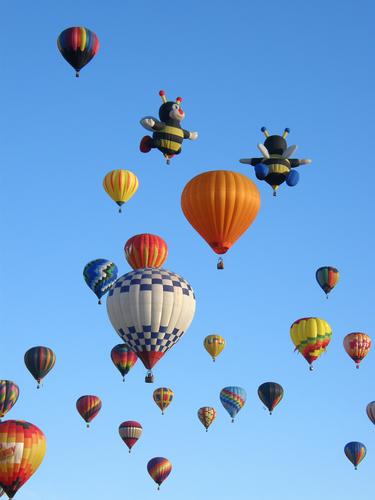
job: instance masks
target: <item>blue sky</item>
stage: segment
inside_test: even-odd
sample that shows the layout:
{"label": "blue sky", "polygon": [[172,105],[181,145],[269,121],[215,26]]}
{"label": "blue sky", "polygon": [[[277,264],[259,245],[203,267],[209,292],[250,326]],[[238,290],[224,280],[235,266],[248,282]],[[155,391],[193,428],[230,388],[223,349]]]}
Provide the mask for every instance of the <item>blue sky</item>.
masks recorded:
{"label": "blue sky", "polygon": [[[40,0],[35,4],[23,1],[3,6],[0,51],[2,71],[1,136],[0,140],[3,283],[1,294],[1,378],[14,380],[20,387],[20,398],[8,418],[25,419],[39,426],[47,435],[47,455],[39,470],[16,496],[25,500],[67,500],[115,498],[182,500],[228,499],[289,500],[372,498],[375,459],[374,430],[364,411],[367,403],[375,399],[373,351],[357,371],[342,347],[342,338],[351,331],[374,332],[373,193],[375,180],[370,149],[373,132],[373,48],[371,44],[375,9],[372,1],[269,2],[237,0],[232,7],[223,1],[176,3],[70,0],[58,3]],[[122,253],[126,239],[140,232],[160,234],[170,245],[166,267],[184,276],[197,292],[197,315],[182,341],[156,366],[154,387],[144,383],[144,368],[139,362],[124,385],[108,354],[120,340],[107,318],[105,305],[100,307],[82,279],[83,266],[99,256],[115,261],[122,275],[130,270]],[[248,174],[259,186],[263,202],[256,221],[225,257],[226,270],[216,272],[216,256],[185,219],[179,206],[183,186],[199,172],[223,168]],[[255,180],[253,169],[239,163],[238,158],[257,156],[256,144],[264,140],[259,128],[264,125],[274,134],[290,126],[289,144],[299,144],[298,157],[312,158],[312,165],[300,167],[301,182],[295,188],[281,187],[275,199],[268,185]],[[184,143],[182,155],[167,168],[159,151],[141,155],[137,147],[144,132],[138,120],[145,115],[158,115],[160,88],[171,98],[183,96],[184,128],[200,132],[198,141]],[[307,315],[323,317],[332,325],[333,337],[327,353],[318,360],[312,374],[303,358],[294,353],[288,330],[294,320]],[[58,53],[55,39],[64,28],[83,24],[97,33],[101,42],[100,52],[76,80],[73,70]],[[101,186],[105,174],[116,167],[132,170],[140,179],[140,189],[120,216]],[[39,392],[23,363],[24,352],[33,345],[47,345],[56,351],[57,363]],[[248,401],[233,425],[219,402],[219,391],[226,385],[242,385],[248,392]],[[264,410],[255,390],[269,379],[283,384],[286,396],[271,418]],[[95,393],[103,399],[103,409],[88,431],[74,408],[77,397]],[[166,456],[173,464],[173,471],[158,494],[146,470],[147,461],[154,456]],[[341,270],[341,282],[327,300],[315,281],[315,269],[322,265],[334,265]],[[141,421],[145,431],[130,457],[118,434],[118,424],[129,419]],[[227,348],[214,365],[201,345],[205,336],[216,331],[227,339]],[[353,440],[365,442],[369,453],[356,472],[343,454],[344,445]],[[152,391],[161,385],[173,388],[176,397],[163,417],[152,399]],[[216,406],[219,415],[206,435],[195,413],[204,405]]]}

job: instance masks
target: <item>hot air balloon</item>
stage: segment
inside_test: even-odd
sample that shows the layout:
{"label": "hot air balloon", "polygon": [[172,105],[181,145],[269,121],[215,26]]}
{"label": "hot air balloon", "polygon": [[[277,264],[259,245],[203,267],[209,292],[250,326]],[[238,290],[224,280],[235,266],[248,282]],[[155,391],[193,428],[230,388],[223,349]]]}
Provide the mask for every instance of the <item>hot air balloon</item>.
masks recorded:
{"label": "hot air balloon", "polygon": [[9,380],[0,380],[0,419],[4,417],[11,409],[17,401],[19,396],[19,389],[18,385],[13,382]]}
{"label": "hot air balloon", "polygon": [[103,186],[108,195],[116,202],[119,207],[119,213],[122,212],[121,206],[131,199],[138,189],[139,185],[139,181],[137,177],[132,171],[117,169],[107,173],[103,181]]}
{"label": "hot air balloon", "polygon": [[41,346],[37,346],[32,348],[31,348],[25,353],[24,357],[24,361],[27,368],[37,382],[38,383],[37,388],[39,388],[42,380],[51,370],[54,367],[56,359],[55,353],[50,348]]}
{"label": "hot air balloon", "polygon": [[222,389],[220,393],[220,400],[222,404],[231,417],[233,423],[235,417],[245,404],[247,395],[245,389],[237,386],[230,386]]}
{"label": "hot air balloon", "polygon": [[350,442],[345,445],[345,446],[344,450],[345,454],[350,461],[351,461],[354,466],[355,470],[357,470],[357,467],[361,461],[365,458],[367,450],[366,449],[365,445],[359,442]]}
{"label": "hot air balloon", "polygon": [[356,368],[358,369],[361,362],[367,355],[371,348],[372,343],[371,339],[367,334],[358,332],[347,334],[343,340],[343,344],[346,351],[356,364]]}
{"label": "hot air balloon", "polygon": [[89,262],[85,267],[83,271],[83,275],[86,283],[93,292],[94,292],[98,299],[98,304],[101,304],[101,298],[111,287],[116,280],[118,275],[118,270],[116,265],[112,262],[108,260],[100,258]]}
{"label": "hot air balloon", "polygon": [[96,34],[92,31],[84,27],[71,27],[61,32],[57,40],[57,45],[60,52],[64,58],[76,71],[76,77],[79,77],[79,73],[82,68],[91,61],[98,52],[99,48],[99,40]]}
{"label": "hot air balloon", "polygon": [[139,422],[133,421],[126,421],[121,423],[119,427],[119,434],[121,438],[127,446],[130,454],[131,449],[141,436],[143,430],[142,426]]}
{"label": "hot air balloon", "polygon": [[130,272],[119,278],[109,292],[107,300],[107,309],[110,321],[117,332],[142,361],[144,365],[149,371],[145,382],[152,382],[153,378],[151,370],[164,354],[176,344],[187,330],[194,316],[196,303],[193,289],[185,279],[174,273],[163,269],[145,268]]}
{"label": "hot air balloon", "polygon": [[145,233],[143,234],[135,235],[126,242],[124,249],[126,259],[131,267],[135,270],[137,269],[149,267],[158,268],[162,266],[166,260],[168,255],[168,248],[166,242],[161,237],[151,234]]}
{"label": "hot air balloon", "polygon": [[258,148],[262,154],[262,158],[253,158],[241,159],[240,163],[249,164],[255,167],[255,172],[257,179],[266,181],[273,189],[273,195],[276,196],[276,191],[285,180],[288,186],[295,186],[299,180],[299,173],[294,169],[300,165],[311,164],[311,159],[297,159],[289,157],[297,150],[297,145],[288,146],[285,140],[290,131],[289,127],[284,129],[282,136],[276,135],[270,135],[265,126],[260,129],[264,134],[266,138],[263,144],[258,144]]}
{"label": "hot air balloon", "polygon": [[255,219],[260,207],[260,193],[255,184],[244,175],[236,172],[220,170],[206,172],[198,175],[188,182],[183,191],[181,198],[181,204],[184,215],[194,228],[206,241],[217,254],[225,254],[231,247],[249,227]]}
{"label": "hot air balloon", "polygon": [[215,362],[216,357],[222,352],[225,347],[225,339],[219,335],[215,334],[207,336],[204,340],[204,346],[207,352],[211,355],[214,362]]}
{"label": "hot air balloon", "polygon": [[332,330],[329,324],[323,319],[312,317],[298,319],[291,325],[290,334],[293,342],[296,348],[304,357],[310,366],[310,370],[313,369],[312,364],[326,349],[331,339],[332,334]]}
{"label": "hot air balloon", "polygon": [[168,459],[161,457],[155,457],[148,462],[147,467],[148,472],[152,478],[158,485],[158,491],[161,485],[169,475],[172,469],[172,464]]}
{"label": "hot air balloon", "polygon": [[28,422],[17,420],[8,420],[0,423],[0,486],[11,500],[17,492],[29,479],[36,471],[42,462],[46,451],[46,439],[44,433],[36,426]]}
{"label": "hot air balloon", "polygon": [[333,288],[335,287],[339,280],[339,272],[336,268],[329,266],[324,266],[319,268],[316,272],[316,279],[319,285],[323,290],[326,294],[327,299],[328,295]]}
{"label": "hot air balloon", "polygon": [[279,404],[283,397],[284,391],[281,385],[277,383],[273,382],[267,382],[260,385],[258,389],[258,395],[260,399],[263,403],[268,409],[271,415],[275,407]]}
{"label": "hot air balloon", "polygon": [[98,396],[92,395],[85,395],[77,399],[76,406],[78,412],[87,424],[87,427],[90,427],[89,423],[97,416],[102,406],[101,400]]}
{"label": "hot air balloon", "polygon": [[199,419],[205,428],[207,433],[209,427],[215,419],[216,417],[216,412],[215,408],[211,407],[200,407],[197,413]]}
{"label": "hot air balloon", "polygon": [[135,364],[138,358],[136,354],[125,344],[117,344],[111,351],[111,358],[113,362],[116,367],[120,372],[123,377],[123,381],[125,380],[125,376],[132,368]]}
{"label": "hot air balloon", "polygon": [[375,401],[373,401],[369,403],[366,408],[366,412],[369,418],[374,425],[375,423]]}
{"label": "hot air balloon", "polygon": [[153,398],[157,406],[161,409],[162,413],[163,416],[164,414],[164,410],[169,406],[172,401],[174,396],[174,392],[170,389],[165,387],[163,387],[156,389],[153,393]]}
{"label": "hot air balloon", "polygon": [[152,137],[148,136],[144,136],[141,141],[139,148],[142,153],[147,153],[155,148],[162,152],[168,165],[172,157],[181,153],[182,143],[184,139],[194,140],[198,138],[198,132],[190,132],[181,127],[180,122],[186,117],[181,107],[182,97],[177,97],[176,101],[167,101],[165,92],[162,89],[159,94],[163,102],[159,109],[159,115],[160,121],[156,118],[151,116],[147,116],[141,119],[140,123],[145,129],[153,132]]}

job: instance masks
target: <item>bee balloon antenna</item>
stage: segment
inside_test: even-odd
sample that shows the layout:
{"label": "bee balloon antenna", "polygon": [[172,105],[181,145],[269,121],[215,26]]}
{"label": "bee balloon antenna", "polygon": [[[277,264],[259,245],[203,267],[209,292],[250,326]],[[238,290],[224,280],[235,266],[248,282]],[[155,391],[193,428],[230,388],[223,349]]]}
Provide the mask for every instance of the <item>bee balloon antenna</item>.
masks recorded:
{"label": "bee balloon antenna", "polygon": [[162,99],[163,103],[166,103],[167,101],[166,95],[164,90],[160,90],[159,93],[159,94]]}
{"label": "bee balloon antenna", "polygon": [[288,135],[290,131],[290,130],[289,128],[285,128],[283,134],[282,133],[282,138],[283,138],[285,139]]}
{"label": "bee balloon antenna", "polygon": [[268,136],[269,138],[269,134],[270,135],[266,127],[263,126],[261,129],[261,130],[267,138]]}

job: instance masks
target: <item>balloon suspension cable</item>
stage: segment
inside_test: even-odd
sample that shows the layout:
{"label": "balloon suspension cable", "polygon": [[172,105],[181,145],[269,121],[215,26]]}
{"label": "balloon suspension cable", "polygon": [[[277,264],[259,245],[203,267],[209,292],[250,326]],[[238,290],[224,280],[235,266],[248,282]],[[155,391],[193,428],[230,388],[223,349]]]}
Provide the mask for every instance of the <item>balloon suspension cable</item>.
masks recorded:
{"label": "balloon suspension cable", "polygon": [[41,382],[39,378],[37,381],[37,389],[40,389],[40,384],[41,386],[40,382]]}
{"label": "balloon suspension cable", "polygon": [[122,381],[125,382],[125,377],[124,375]]}
{"label": "balloon suspension cable", "polygon": [[164,410],[162,410],[162,415],[164,415]]}
{"label": "balloon suspension cable", "polygon": [[206,432],[208,432],[208,427],[206,427]]}
{"label": "balloon suspension cable", "polygon": [[354,469],[357,470],[357,466],[355,466]]}

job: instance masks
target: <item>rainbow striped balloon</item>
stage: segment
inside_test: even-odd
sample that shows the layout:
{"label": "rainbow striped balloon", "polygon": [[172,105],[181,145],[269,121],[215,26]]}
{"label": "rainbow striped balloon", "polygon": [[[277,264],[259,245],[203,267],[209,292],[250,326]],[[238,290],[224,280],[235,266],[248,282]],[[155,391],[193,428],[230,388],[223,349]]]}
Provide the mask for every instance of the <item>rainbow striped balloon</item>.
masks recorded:
{"label": "rainbow striped balloon", "polygon": [[101,400],[98,396],[90,395],[84,395],[79,398],[76,403],[76,407],[78,412],[85,421],[87,423],[87,427],[89,427],[89,423],[97,416],[102,406]]}
{"label": "rainbow striped balloon", "polygon": [[355,470],[357,470],[357,467],[361,461],[365,458],[367,450],[364,444],[360,442],[350,442],[345,445],[344,450],[345,454],[350,461],[351,461],[354,466]]}
{"label": "rainbow striped balloon", "polygon": [[37,382],[38,383],[37,388],[39,388],[42,380],[52,369],[55,366],[56,356],[52,349],[42,346],[36,346],[31,348],[25,353],[24,357],[24,361],[27,368]]}
{"label": "rainbow striped balloon", "polygon": [[161,485],[169,475],[172,469],[172,464],[168,459],[161,457],[155,457],[148,462],[147,467],[148,472],[152,478],[158,485],[158,491]]}
{"label": "rainbow striped balloon", "polygon": [[98,52],[99,50],[99,40],[96,34],[92,31],[84,27],[71,27],[61,32],[57,40],[57,45],[60,52],[64,58],[76,71],[76,77],[79,77],[79,73],[82,68],[89,63]]}
{"label": "rainbow striped balloon", "polygon": [[111,357],[112,361],[123,377],[123,381],[125,380],[125,376],[133,367],[138,359],[137,355],[125,344],[117,344],[111,351]]}
{"label": "rainbow striped balloon", "polygon": [[14,382],[7,380],[0,380],[0,419],[3,418],[7,414],[17,401],[19,396],[19,387]]}
{"label": "rainbow striped balloon", "polygon": [[222,389],[220,393],[220,400],[222,404],[232,418],[232,422],[234,422],[234,418],[237,414],[242,408],[245,404],[247,395],[245,389],[237,386],[230,386]]}

